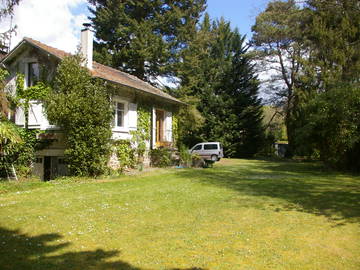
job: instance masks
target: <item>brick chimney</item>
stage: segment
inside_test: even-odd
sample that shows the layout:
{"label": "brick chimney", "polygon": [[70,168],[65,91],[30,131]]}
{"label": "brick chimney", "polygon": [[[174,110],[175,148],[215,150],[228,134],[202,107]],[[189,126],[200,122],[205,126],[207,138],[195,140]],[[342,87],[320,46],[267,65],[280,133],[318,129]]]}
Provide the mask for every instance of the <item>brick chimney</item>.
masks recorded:
{"label": "brick chimney", "polygon": [[91,70],[92,69],[93,53],[93,33],[90,29],[91,24],[89,23],[85,23],[83,24],[84,28],[81,31],[81,47],[80,51],[82,55],[84,58],[83,66],[84,66]]}

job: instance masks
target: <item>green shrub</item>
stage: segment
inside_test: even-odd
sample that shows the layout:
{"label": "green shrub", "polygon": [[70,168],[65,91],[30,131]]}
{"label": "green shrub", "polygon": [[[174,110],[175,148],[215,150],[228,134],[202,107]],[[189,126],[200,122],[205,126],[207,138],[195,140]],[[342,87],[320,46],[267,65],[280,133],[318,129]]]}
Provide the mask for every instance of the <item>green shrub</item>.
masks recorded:
{"label": "green shrub", "polygon": [[85,68],[81,66],[81,58],[77,55],[64,58],[58,67],[51,91],[44,103],[47,116],[50,122],[61,127],[66,135],[66,146],[65,155],[71,175],[82,176],[96,176],[105,173],[108,169],[107,165],[111,151],[111,124],[113,120],[113,113],[110,103],[110,94],[104,82],[98,79],[93,79],[89,71]]}
{"label": "green shrub", "polygon": [[192,165],[192,155],[184,145],[181,145],[179,151],[179,165],[185,167],[191,167]]}
{"label": "green shrub", "polygon": [[203,158],[197,154],[192,154],[191,157],[192,162],[191,166],[196,168],[200,168],[205,166],[205,162]]}
{"label": "green shrub", "polygon": [[131,142],[128,140],[118,140],[114,142],[114,146],[116,150],[116,152],[120,165],[120,171],[122,172],[124,169],[129,168],[135,168],[137,162],[136,159],[136,151],[135,149],[131,147]]}
{"label": "green shrub", "polygon": [[171,150],[167,148],[157,148],[159,149],[154,149],[150,151],[151,166],[156,167],[167,167],[172,165],[171,152]]}

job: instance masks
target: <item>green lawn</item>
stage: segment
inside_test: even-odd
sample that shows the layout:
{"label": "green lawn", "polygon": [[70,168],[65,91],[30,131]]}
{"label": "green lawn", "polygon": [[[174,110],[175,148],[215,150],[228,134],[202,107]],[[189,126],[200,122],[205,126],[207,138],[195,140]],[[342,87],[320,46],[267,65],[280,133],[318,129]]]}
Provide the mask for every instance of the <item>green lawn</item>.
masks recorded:
{"label": "green lawn", "polygon": [[94,269],[157,270],[164,269],[199,270],[260,269],[319,270],[336,269],[343,270],[360,269],[360,177],[324,171],[320,165],[311,163],[297,163],[239,160],[224,160],[209,169],[181,169],[157,170],[137,176],[114,179],[41,183],[0,183],[0,269],[55,269],[60,270],[79,269],[83,270]]}

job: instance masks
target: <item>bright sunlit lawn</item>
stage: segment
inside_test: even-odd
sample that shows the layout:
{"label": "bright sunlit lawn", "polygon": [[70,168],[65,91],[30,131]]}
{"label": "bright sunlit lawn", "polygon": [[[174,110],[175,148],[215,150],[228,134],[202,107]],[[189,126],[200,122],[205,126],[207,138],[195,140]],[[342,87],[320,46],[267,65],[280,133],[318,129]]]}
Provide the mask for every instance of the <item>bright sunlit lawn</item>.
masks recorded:
{"label": "bright sunlit lawn", "polygon": [[48,183],[0,183],[0,269],[61,269],[123,269],[127,270],[194,269],[202,270],[257,269],[321,270],[334,269],[345,270],[360,269],[360,177],[324,171],[320,165],[309,163],[296,163],[243,160],[224,160],[209,169],[179,169],[157,170],[137,176],[130,176],[113,179],[81,181],[55,181]]}

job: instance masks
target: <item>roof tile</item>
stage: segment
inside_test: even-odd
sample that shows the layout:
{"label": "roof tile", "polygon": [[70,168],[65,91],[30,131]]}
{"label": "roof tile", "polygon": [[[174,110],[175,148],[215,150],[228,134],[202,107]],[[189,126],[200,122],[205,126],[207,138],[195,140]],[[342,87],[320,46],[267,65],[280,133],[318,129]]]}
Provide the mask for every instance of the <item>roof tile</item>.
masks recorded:
{"label": "roof tile", "polygon": [[[182,102],[168,94],[144,81],[134,76],[129,74],[93,61],[93,69],[91,70],[92,76],[100,78],[123,85],[151,94],[170,100],[177,103],[182,103]],[[70,56],[71,54],[61,50],[52,47],[31,38],[25,37],[24,40],[32,45],[41,49],[55,56],[60,59],[62,59],[67,56]]]}

